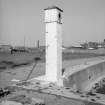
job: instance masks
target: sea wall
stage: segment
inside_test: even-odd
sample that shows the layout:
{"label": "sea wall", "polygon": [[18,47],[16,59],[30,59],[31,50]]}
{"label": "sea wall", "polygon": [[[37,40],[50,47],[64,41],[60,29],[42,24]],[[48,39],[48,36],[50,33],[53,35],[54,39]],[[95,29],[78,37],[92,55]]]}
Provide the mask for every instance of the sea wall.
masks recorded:
{"label": "sea wall", "polygon": [[[79,70],[77,70],[77,72],[70,73],[70,72],[72,69],[67,68],[68,70],[66,71],[69,71],[67,77],[64,77],[63,82],[64,86],[67,87],[71,87],[77,90],[84,91],[88,91],[90,88],[91,90],[91,88],[94,84],[94,83],[98,81],[104,77],[105,77],[105,61],[101,61],[101,62],[91,64],[87,66],[82,68]],[[78,69],[77,67],[76,69]],[[75,70],[74,68],[73,70]]]}

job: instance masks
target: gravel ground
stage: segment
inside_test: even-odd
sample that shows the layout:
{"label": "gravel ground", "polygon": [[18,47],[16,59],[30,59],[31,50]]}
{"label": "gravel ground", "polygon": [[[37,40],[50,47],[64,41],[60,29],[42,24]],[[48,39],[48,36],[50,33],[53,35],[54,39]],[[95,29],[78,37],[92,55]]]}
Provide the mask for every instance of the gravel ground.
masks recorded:
{"label": "gravel ground", "polygon": [[[34,63],[27,65],[13,68],[9,68],[9,67],[3,70],[4,69],[0,69],[1,70],[0,75],[0,87],[4,88],[4,87],[9,85],[11,84],[11,80],[14,79],[25,80],[27,77],[34,64]],[[96,105],[96,104],[85,102],[84,102],[77,100],[69,99],[62,97],[58,97],[56,96],[43,94],[34,92],[28,92],[28,94],[30,97],[34,97],[44,99],[46,101],[46,105]],[[90,58],[86,58],[78,59],[72,60],[74,59],[63,61],[63,68],[71,66],[77,65],[88,62],[93,61],[95,61],[99,59],[104,59],[105,57],[104,57],[100,56],[102,57]],[[45,74],[45,63],[41,62],[42,63],[38,63],[38,64],[34,70],[30,77],[30,79],[41,75]],[[23,90],[23,93],[27,94],[27,91],[24,92]],[[22,93],[21,91],[19,92],[18,90],[18,93]],[[17,60],[18,62],[19,64],[19,60]],[[23,59],[22,59],[23,61],[25,60]],[[10,59],[9,57],[8,59]],[[98,103],[97,105],[99,105]]]}

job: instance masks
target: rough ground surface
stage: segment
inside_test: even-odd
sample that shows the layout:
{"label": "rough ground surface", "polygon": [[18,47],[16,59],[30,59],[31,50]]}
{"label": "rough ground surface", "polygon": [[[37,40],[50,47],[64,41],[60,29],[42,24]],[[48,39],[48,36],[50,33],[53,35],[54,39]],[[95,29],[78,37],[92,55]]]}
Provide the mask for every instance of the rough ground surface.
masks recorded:
{"label": "rough ground surface", "polygon": [[[43,101],[45,104],[46,105],[102,105],[100,104],[95,104],[90,102],[77,100],[69,98],[67,98],[59,96],[47,94],[42,93],[38,92],[36,92],[31,90],[17,89],[19,88],[15,89],[15,92],[10,95],[9,95],[6,97],[4,98],[7,99],[9,101],[15,101],[19,103],[24,103],[24,105],[26,105],[30,103],[31,103],[30,100],[31,99],[33,98],[36,99]],[[24,95],[26,97],[30,97],[30,99],[28,98],[24,98]]]}
{"label": "rough ground surface", "polygon": [[[8,53],[0,53],[0,87],[4,88],[5,87],[11,84],[11,80],[14,79],[25,80],[27,77],[34,64],[34,58],[40,56],[37,54],[30,54],[24,53],[14,54],[12,55]],[[62,97],[55,96],[51,95],[48,95],[40,93],[29,91],[21,90],[17,90],[19,91],[14,94],[25,94],[31,96],[29,97],[34,97],[44,99],[46,103],[46,105],[94,105],[93,103],[83,102],[82,102],[78,100],[69,99]],[[66,59],[67,57],[67,60],[63,60],[63,68],[76,65],[83,63],[90,62],[88,61],[98,60],[99,57],[97,58],[91,58],[92,57],[98,56],[96,53],[96,55],[92,54],[83,54],[85,55],[78,53],[72,54],[68,53],[64,58]],[[42,61],[39,63],[38,64],[31,75],[30,78],[36,77],[45,73],[45,68],[44,57],[42,57]],[[102,56],[100,56],[101,59],[105,58]],[[89,58],[87,57],[91,57]],[[97,105],[99,105],[98,103]]]}

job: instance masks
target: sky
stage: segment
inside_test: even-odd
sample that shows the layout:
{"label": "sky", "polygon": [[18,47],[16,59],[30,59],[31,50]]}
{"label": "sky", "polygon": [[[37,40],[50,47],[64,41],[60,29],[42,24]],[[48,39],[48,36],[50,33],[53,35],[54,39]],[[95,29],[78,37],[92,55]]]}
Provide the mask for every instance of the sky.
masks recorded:
{"label": "sky", "polygon": [[10,44],[14,46],[16,45],[21,46],[31,46],[36,46],[36,41],[39,40],[41,45],[44,45],[45,41],[45,30],[44,15],[44,11],[43,9],[53,5],[55,5],[62,9],[64,11],[62,15],[63,19],[62,29],[62,33],[63,45],[68,46],[72,45],[76,45],[87,41],[103,41],[103,40],[105,37],[105,0],[0,0],[0,44]]}

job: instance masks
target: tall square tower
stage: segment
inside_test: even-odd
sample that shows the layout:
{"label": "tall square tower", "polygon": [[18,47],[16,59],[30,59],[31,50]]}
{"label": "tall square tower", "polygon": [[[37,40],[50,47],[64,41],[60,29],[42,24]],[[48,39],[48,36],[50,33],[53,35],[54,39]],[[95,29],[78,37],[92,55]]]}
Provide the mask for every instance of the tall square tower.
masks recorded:
{"label": "tall square tower", "polygon": [[61,13],[64,12],[59,8],[55,6],[51,7],[44,9],[45,13],[45,25],[46,27],[45,31],[46,35],[45,33],[46,43],[46,72],[45,76],[46,74],[46,79],[51,82],[57,82],[61,80],[62,76],[62,27],[61,29],[62,25],[62,17]]}

